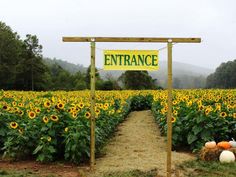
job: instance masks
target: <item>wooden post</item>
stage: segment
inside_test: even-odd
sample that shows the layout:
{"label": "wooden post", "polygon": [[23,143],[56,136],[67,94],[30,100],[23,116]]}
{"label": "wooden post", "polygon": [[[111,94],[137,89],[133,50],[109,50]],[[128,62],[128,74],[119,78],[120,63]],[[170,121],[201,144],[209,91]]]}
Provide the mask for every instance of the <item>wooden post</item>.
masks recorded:
{"label": "wooden post", "polygon": [[90,93],[91,101],[91,106],[90,110],[91,114],[90,123],[90,128],[91,132],[90,139],[90,169],[93,170],[95,169],[95,41],[93,40],[91,40],[91,58],[90,75],[90,79],[91,95]]}
{"label": "wooden post", "polygon": [[172,41],[170,38],[168,41],[168,60],[168,105],[167,122],[167,177],[171,177],[171,160],[172,142]]}

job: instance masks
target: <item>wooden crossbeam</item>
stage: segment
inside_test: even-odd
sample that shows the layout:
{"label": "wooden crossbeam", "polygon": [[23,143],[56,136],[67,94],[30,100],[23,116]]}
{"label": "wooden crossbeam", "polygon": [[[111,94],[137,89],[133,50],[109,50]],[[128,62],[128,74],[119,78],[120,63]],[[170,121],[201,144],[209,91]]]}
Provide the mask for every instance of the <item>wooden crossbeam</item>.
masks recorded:
{"label": "wooden crossbeam", "polygon": [[142,42],[157,43],[155,42],[166,43],[170,41],[168,40],[172,40],[173,43],[199,43],[201,42],[201,38],[164,38],[146,37],[63,37],[63,42]]}

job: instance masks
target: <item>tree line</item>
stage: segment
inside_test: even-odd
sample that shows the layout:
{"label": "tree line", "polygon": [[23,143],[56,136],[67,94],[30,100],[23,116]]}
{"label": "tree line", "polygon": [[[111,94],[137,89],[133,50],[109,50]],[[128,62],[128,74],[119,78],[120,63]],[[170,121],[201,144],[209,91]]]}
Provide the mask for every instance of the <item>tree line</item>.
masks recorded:
{"label": "tree line", "polygon": [[227,63],[222,63],[220,66],[216,68],[215,72],[211,74],[207,77],[206,86],[208,88],[224,88],[228,89],[232,88],[236,88],[236,58],[235,60],[226,62]]}

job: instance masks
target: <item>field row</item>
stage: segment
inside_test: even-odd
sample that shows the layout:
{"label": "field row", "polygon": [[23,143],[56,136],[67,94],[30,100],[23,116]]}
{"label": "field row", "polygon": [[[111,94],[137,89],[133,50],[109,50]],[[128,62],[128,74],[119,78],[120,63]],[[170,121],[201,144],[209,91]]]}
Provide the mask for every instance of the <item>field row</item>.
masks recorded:
{"label": "field row", "polygon": [[[61,91],[51,92],[32,92],[2,91],[0,94],[0,146],[2,154],[6,158],[36,158],[36,160],[43,162],[62,159],[76,163],[84,162],[89,158],[90,136],[90,96],[89,91],[83,91],[65,92]],[[173,146],[176,148],[189,148],[193,150],[198,149],[207,141],[212,140],[218,141],[236,138],[236,90],[177,90],[173,92]],[[96,94],[96,105],[95,109],[96,115],[96,152],[98,153],[106,141],[114,132],[118,124],[124,120],[129,112],[133,110],[151,109],[156,120],[161,129],[162,134],[166,135],[167,95],[167,91],[110,91],[104,92],[98,91]]]}

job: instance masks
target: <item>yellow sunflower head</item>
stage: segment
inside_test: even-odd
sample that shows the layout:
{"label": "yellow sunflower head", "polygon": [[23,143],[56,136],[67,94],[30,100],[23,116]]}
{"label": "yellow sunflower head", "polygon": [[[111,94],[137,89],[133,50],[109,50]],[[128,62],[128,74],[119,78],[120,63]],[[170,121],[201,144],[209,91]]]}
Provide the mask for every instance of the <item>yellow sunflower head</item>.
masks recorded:
{"label": "yellow sunflower head", "polygon": [[54,115],[51,115],[50,117],[52,121],[57,122],[59,120],[58,116]]}
{"label": "yellow sunflower head", "polygon": [[50,108],[51,104],[49,101],[45,101],[44,104],[45,109],[46,108]]}
{"label": "yellow sunflower head", "polygon": [[18,127],[18,123],[16,122],[12,122],[11,121],[10,126],[12,129],[16,129]]}
{"label": "yellow sunflower head", "polygon": [[50,142],[51,142],[52,138],[49,136],[48,135],[47,141]]}
{"label": "yellow sunflower head", "polygon": [[236,120],[236,113],[233,113],[233,118],[235,118]]}
{"label": "yellow sunflower head", "polygon": [[81,110],[84,106],[84,103],[80,102],[79,104],[79,108],[81,108]]}
{"label": "yellow sunflower head", "polygon": [[24,111],[20,110],[18,110],[17,113],[21,116],[25,115],[24,114]]}
{"label": "yellow sunflower head", "polygon": [[40,108],[36,108],[35,111],[36,113],[40,113],[41,109],[40,111]]}
{"label": "yellow sunflower head", "polygon": [[18,130],[20,134],[23,134],[24,129],[23,128],[19,128],[19,130]]}
{"label": "yellow sunflower head", "polygon": [[62,102],[60,102],[57,104],[57,108],[60,109],[64,109],[64,105],[65,106]]}
{"label": "yellow sunflower head", "polygon": [[172,123],[176,122],[176,118],[174,117],[172,117],[171,120]]}
{"label": "yellow sunflower head", "polygon": [[72,116],[73,118],[77,118],[77,114],[78,115],[76,112],[72,112]]}
{"label": "yellow sunflower head", "polygon": [[221,112],[220,114],[220,118],[221,117],[225,118],[227,115],[227,113],[225,112]]}
{"label": "yellow sunflower head", "polygon": [[67,127],[63,130],[66,132],[68,132],[69,128]]}
{"label": "yellow sunflower head", "polygon": [[36,117],[36,113],[34,111],[30,111],[29,110],[28,115],[30,119],[34,119]]}
{"label": "yellow sunflower head", "polygon": [[88,120],[91,116],[90,112],[86,112],[85,115],[85,116]]}
{"label": "yellow sunflower head", "polygon": [[45,115],[43,118],[43,122],[46,124],[47,124],[49,120]]}

